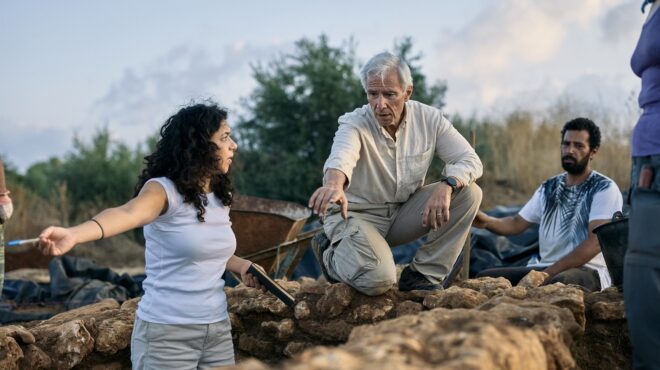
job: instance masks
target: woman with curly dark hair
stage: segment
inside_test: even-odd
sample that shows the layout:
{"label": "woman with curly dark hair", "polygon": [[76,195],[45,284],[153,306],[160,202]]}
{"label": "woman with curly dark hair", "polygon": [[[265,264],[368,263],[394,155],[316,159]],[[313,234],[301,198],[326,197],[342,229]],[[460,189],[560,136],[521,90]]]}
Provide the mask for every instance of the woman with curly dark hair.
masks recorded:
{"label": "woman with curly dark hair", "polygon": [[48,227],[40,234],[38,246],[45,254],[62,255],[79,243],[110,237],[144,225],[146,266],[145,293],[139,303],[131,343],[131,358],[134,369],[166,369],[211,368],[235,363],[222,274],[227,270],[239,274],[247,286],[260,287],[257,279],[246,271],[252,263],[234,255],[236,241],[229,218],[229,209],[232,199],[232,189],[228,174],[237,146],[230,136],[231,131],[226,121],[227,112],[213,104],[196,104],[182,109],[166,121],[160,131],[161,136],[154,153],[146,157],[146,166],[138,180],[135,197],[122,206],[106,209],[88,221],[70,228]]}

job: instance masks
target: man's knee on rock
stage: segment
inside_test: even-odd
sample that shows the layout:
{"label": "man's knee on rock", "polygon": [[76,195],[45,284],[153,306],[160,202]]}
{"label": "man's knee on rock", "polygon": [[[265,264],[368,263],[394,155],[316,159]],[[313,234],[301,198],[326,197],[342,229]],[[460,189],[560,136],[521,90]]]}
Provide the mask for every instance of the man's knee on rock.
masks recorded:
{"label": "man's knee on rock", "polygon": [[356,286],[355,289],[359,291],[361,293],[370,296],[377,296],[385,293],[391,289],[393,285],[394,284],[388,284],[390,285],[386,285],[378,286],[379,285],[370,286],[364,287],[366,286]]}
{"label": "man's knee on rock", "polygon": [[361,276],[353,285],[358,291],[366,295],[373,296],[379,295],[384,293],[391,289],[396,282],[396,270],[393,264],[392,264],[391,268],[386,268],[382,267],[368,272]]}

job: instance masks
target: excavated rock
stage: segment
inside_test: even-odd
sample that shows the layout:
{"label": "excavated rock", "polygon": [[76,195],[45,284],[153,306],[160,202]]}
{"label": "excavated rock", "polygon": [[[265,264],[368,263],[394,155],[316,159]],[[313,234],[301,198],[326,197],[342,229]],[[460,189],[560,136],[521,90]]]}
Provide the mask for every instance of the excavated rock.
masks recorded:
{"label": "excavated rock", "polygon": [[[483,305],[478,309],[438,309],[422,312],[417,315],[407,315],[385,322],[354,327],[346,344],[336,348],[316,347],[306,350],[301,354],[277,367],[281,369],[357,369],[373,368],[384,369],[567,369],[576,367],[568,347],[573,338],[564,335],[579,335],[581,330],[572,313],[567,309],[541,302],[522,302],[509,298],[500,297],[495,304]],[[251,362],[237,365],[233,369],[264,369],[265,364]]]}
{"label": "excavated rock", "polygon": [[298,320],[303,320],[309,317],[311,313],[311,311],[309,305],[306,301],[301,301],[303,302],[299,302],[295,305],[294,312],[294,317]]}
{"label": "excavated rock", "polygon": [[14,337],[8,335],[4,333],[0,333],[0,368],[5,369],[18,369],[18,364],[20,360],[24,357],[24,354]]}
{"label": "excavated rock", "polygon": [[[6,355],[2,360],[9,360],[7,364],[0,362],[0,368],[41,369],[70,369],[74,367],[89,367],[98,362],[109,363],[116,362],[120,364],[125,363],[131,335],[135,314],[137,299],[125,302],[121,307],[115,300],[107,299],[97,303],[79,308],[56,315],[47,320],[26,323],[24,328],[13,326],[0,327],[0,338],[8,338],[15,343],[13,336],[7,336],[8,333],[20,338],[23,345],[13,347],[11,343],[0,343],[0,353],[10,351],[11,357]],[[117,355],[119,360],[114,360]]]}
{"label": "excavated rock", "polygon": [[273,321],[262,322],[261,325],[262,329],[263,329],[270,334],[280,341],[286,341],[292,337],[294,333],[295,329],[295,325],[293,320],[289,319],[285,319],[279,322]]}
{"label": "excavated rock", "polygon": [[625,313],[625,308],[623,298],[623,293],[619,291],[615,286],[599,292],[595,292],[590,294],[585,297],[585,302],[589,308],[589,313],[597,320],[607,321],[616,320],[621,320],[626,318]]}
{"label": "excavated rock", "polygon": [[362,304],[352,311],[351,316],[352,322],[359,323],[371,323],[379,321],[386,319],[391,311],[393,310],[394,306],[393,302],[389,299],[386,299],[374,305],[366,304]]}
{"label": "excavated rock", "polygon": [[446,308],[473,308],[478,306],[488,300],[487,296],[477,291],[470,289],[465,289],[453,286],[446,290],[442,290],[426,296],[423,302],[423,306],[430,309],[441,307]]}
{"label": "excavated rock", "polygon": [[243,351],[247,352],[259,358],[269,358],[273,356],[275,352],[275,345],[273,341],[263,340],[245,333],[240,335],[238,343],[238,348]]}
{"label": "excavated rock", "polygon": [[48,320],[43,324],[31,329],[36,338],[36,345],[40,348],[51,358],[53,367],[59,369],[69,369],[81,363],[83,359],[93,351],[94,347],[94,340],[90,331],[96,332],[95,319],[90,317],[88,320],[79,319],[63,322],[65,323],[48,323]]}
{"label": "excavated rock", "polygon": [[505,290],[512,288],[511,282],[505,278],[501,277],[496,278],[490,277],[480,277],[482,278],[470,279],[462,281],[457,284],[458,287],[470,289],[475,290],[485,295],[489,298],[502,293]]}
{"label": "excavated rock", "polygon": [[417,314],[423,310],[424,306],[420,303],[409,300],[405,300],[397,305],[396,310],[396,315],[397,317],[405,315],[413,315]]}
{"label": "excavated rock", "polygon": [[583,290],[579,287],[570,285],[568,286],[561,283],[556,283],[554,284],[541,286],[533,289],[528,290],[525,299],[538,301],[569,309],[574,315],[576,320],[583,329],[586,323],[585,311],[584,294]]}
{"label": "excavated rock", "polygon": [[541,271],[531,270],[528,274],[521,279],[517,285],[518,286],[526,288],[535,288],[541,286],[549,276],[549,274],[545,272]]}
{"label": "excavated rock", "polygon": [[583,370],[596,369],[632,369],[631,358],[632,354],[624,308],[623,295],[615,286],[600,292],[593,292],[585,295],[585,299],[587,323],[584,336],[578,341],[573,349],[578,364]]}
{"label": "excavated rock", "polygon": [[[400,292],[396,289],[375,297],[363,295],[347,285],[313,281],[279,282],[297,299],[294,307],[288,307],[269,293],[242,286],[226,289],[237,360],[256,358],[266,361],[269,365],[256,360],[242,361],[236,369],[266,369],[273,365],[280,369],[492,369],[570,369],[623,368],[630,363],[630,345],[626,333],[622,294],[615,289],[585,295],[579,287],[557,284],[533,287],[538,280],[514,287],[504,278],[469,279],[443,291],[422,291]],[[21,326],[0,327],[0,369],[130,368],[130,338],[138,299],[122,304],[109,300],[63,313],[48,320],[31,322]]]}
{"label": "excavated rock", "polygon": [[18,364],[20,369],[29,369],[33,370],[50,369],[54,367],[52,363],[51,358],[42,350],[38,346],[31,344],[23,348],[24,358],[20,360]]}
{"label": "excavated rock", "polygon": [[316,309],[319,315],[326,317],[332,318],[340,315],[351,302],[355,294],[355,290],[343,283],[332,284],[325,292],[323,297],[316,303]]}
{"label": "excavated rock", "polygon": [[509,289],[507,289],[501,292],[500,295],[505,296],[506,296],[517,299],[524,299],[527,295],[527,293],[528,289],[524,287],[520,286],[516,286]]}
{"label": "excavated rock", "polygon": [[308,335],[311,341],[320,344],[336,344],[340,342],[345,342],[354,326],[345,320],[336,320],[321,322],[322,321],[304,320],[297,323],[303,333]]}

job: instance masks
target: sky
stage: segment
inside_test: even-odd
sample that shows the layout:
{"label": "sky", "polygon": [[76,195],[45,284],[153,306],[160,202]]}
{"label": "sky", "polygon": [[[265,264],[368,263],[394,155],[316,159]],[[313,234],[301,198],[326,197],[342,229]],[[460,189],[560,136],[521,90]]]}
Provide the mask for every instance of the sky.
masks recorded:
{"label": "sky", "polygon": [[23,173],[31,164],[71,152],[74,136],[88,141],[99,128],[107,127],[115,140],[134,147],[156,132],[166,118],[188,102],[210,98],[229,108],[234,117],[245,113],[241,103],[255,87],[250,67],[293,51],[295,41],[327,35],[335,47],[353,38],[360,63],[382,50],[390,50],[396,40],[412,36],[415,50],[423,54],[420,64],[429,81],[447,81],[446,113],[482,117],[496,117],[518,109],[541,111],[563,99],[576,102],[587,111],[602,110],[626,118],[622,124],[632,126],[635,121],[625,114],[635,110],[640,81],[630,70],[630,59],[644,20],[639,0],[494,0],[344,1],[239,1],[101,0],[73,1],[2,0],[0,6],[0,157]]}

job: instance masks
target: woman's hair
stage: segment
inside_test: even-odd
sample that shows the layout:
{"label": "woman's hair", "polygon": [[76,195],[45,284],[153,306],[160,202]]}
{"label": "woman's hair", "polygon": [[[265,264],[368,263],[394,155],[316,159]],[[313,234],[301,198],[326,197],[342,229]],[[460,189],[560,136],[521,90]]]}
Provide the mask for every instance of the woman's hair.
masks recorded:
{"label": "woman's hair", "polygon": [[218,174],[218,168],[219,158],[217,154],[218,147],[211,140],[212,135],[221,127],[222,122],[226,121],[227,111],[218,107],[214,102],[193,105],[181,109],[167,120],[160,130],[160,138],[153,153],[145,157],[146,168],[142,171],[135,188],[135,196],[150,178],[166,177],[173,181],[178,191],[184,197],[184,202],[192,204],[197,210],[197,219],[204,223],[205,206],[209,203],[203,188],[205,178],[210,178],[212,191],[225,206],[231,206],[233,189],[228,174]]}

